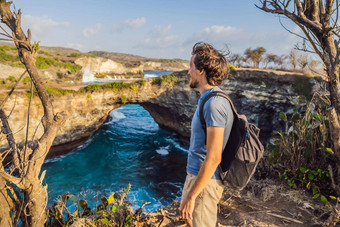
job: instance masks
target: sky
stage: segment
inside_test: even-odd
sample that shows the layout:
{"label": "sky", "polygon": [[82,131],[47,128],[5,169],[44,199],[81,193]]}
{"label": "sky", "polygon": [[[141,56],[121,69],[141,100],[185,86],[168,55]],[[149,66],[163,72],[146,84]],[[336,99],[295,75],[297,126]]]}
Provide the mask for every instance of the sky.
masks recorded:
{"label": "sky", "polygon": [[[195,43],[201,41],[209,43],[219,50],[225,50],[227,46],[231,54],[236,53],[242,54],[248,48],[264,47],[270,54],[288,54],[299,39],[285,30],[280,24],[278,16],[263,12],[254,6],[260,2],[256,0],[112,0],[13,0],[15,8],[22,10],[22,25],[24,29],[30,28],[32,33],[32,41],[40,41],[41,46],[57,46],[74,48],[82,52],[86,52],[95,50],[113,52],[125,53],[154,58],[173,58],[190,59],[192,47]],[[280,19],[289,29],[296,31],[297,27],[287,19]]]}

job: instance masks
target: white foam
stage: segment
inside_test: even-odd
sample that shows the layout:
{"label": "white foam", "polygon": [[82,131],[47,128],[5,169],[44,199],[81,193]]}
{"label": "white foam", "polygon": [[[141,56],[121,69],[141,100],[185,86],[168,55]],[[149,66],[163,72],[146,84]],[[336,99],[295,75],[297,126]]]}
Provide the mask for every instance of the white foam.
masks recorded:
{"label": "white foam", "polygon": [[91,73],[89,69],[86,68],[84,71],[82,79],[83,83],[88,83],[96,81],[96,79],[92,73]]}
{"label": "white foam", "polygon": [[168,148],[169,150],[169,145],[165,147],[161,147],[155,151],[157,152],[157,153],[161,155],[168,155],[169,153]]}
{"label": "white foam", "polygon": [[105,126],[107,124],[110,124],[118,121],[122,119],[126,118],[126,116],[124,114],[117,110],[115,110],[111,112],[110,115],[110,120],[106,123],[105,122]]}
{"label": "white foam", "polygon": [[164,140],[166,140],[166,141],[172,144],[173,144],[174,147],[182,151],[187,152],[188,152],[188,149],[180,145],[180,143],[176,142],[174,139],[168,138]]}
{"label": "white foam", "polygon": [[47,159],[43,162],[46,163],[51,163],[59,161],[66,157],[66,155],[62,155],[60,156],[55,158],[49,159]]}
{"label": "white foam", "polygon": [[144,73],[144,78],[154,78],[159,76],[155,74],[150,74],[146,73],[145,75]]}

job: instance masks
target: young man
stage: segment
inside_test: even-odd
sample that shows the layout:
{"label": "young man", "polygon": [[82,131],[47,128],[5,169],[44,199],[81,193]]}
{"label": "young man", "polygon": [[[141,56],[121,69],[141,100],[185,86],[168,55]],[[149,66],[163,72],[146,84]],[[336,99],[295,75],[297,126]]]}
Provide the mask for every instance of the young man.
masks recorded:
{"label": "young man", "polygon": [[192,55],[190,62],[190,69],[188,73],[190,76],[190,88],[197,88],[201,95],[197,108],[192,120],[190,145],[187,164],[187,175],[183,190],[181,204],[179,209],[181,217],[185,220],[188,226],[201,227],[215,227],[217,219],[217,205],[222,195],[224,188],[220,179],[218,166],[221,161],[222,152],[227,142],[231,129],[233,121],[233,113],[230,104],[225,98],[217,96],[212,97],[205,103],[203,111],[207,129],[206,133],[203,131],[199,116],[199,109],[202,102],[207,95],[214,91],[222,91],[217,86],[221,84],[223,80],[227,78],[228,74],[227,62],[224,56],[210,45],[205,43],[196,43],[193,48]]}

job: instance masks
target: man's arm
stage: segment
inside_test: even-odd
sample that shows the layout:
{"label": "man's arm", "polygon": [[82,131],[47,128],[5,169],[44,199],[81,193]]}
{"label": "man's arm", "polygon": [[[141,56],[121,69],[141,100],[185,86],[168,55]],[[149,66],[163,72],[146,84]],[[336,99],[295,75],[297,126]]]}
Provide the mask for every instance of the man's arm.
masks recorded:
{"label": "man's arm", "polygon": [[181,205],[179,209],[181,217],[184,219],[192,219],[192,215],[196,198],[203,189],[208,183],[211,178],[212,177],[221,161],[222,155],[222,151],[224,135],[224,127],[216,127],[212,126],[207,128],[207,155],[201,167],[195,182],[187,195],[183,200]]}

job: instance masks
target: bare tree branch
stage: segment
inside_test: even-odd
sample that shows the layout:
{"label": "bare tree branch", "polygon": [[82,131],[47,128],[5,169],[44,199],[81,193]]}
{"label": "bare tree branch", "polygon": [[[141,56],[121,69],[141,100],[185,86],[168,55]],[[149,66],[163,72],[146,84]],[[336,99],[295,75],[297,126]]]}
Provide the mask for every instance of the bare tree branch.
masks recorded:
{"label": "bare tree branch", "polygon": [[22,185],[20,184],[19,183],[21,179],[13,176],[1,170],[0,171],[0,176],[6,180],[6,181],[11,182],[15,184],[22,189]]}
{"label": "bare tree branch", "polygon": [[24,149],[23,163],[24,161],[25,163],[26,153],[27,148],[28,136],[29,129],[30,115],[30,109],[33,96],[33,83],[31,80],[31,94],[28,107],[27,115],[27,119],[26,134]]}
{"label": "bare tree branch", "polygon": [[0,106],[0,109],[2,109],[5,103],[12,94],[16,87],[19,83],[23,76],[26,74],[27,70],[26,69],[24,73],[22,73],[22,74],[19,78],[15,84],[12,88],[8,95],[6,97],[2,102]]}
{"label": "bare tree branch", "polygon": [[[6,114],[4,112],[1,108],[0,111],[0,118],[2,122],[3,128],[2,126],[3,131],[7,138],[7,140],[13,152],[17,153],[18,157],[19,157],[18,149],[16,143],[11,129],[8,123]],[[20,163],[20,160],[19,161]]]}

